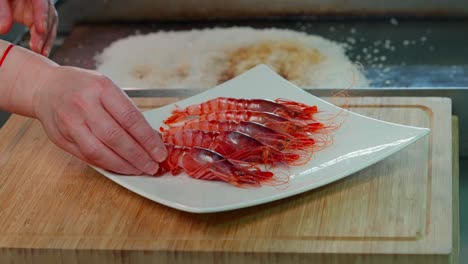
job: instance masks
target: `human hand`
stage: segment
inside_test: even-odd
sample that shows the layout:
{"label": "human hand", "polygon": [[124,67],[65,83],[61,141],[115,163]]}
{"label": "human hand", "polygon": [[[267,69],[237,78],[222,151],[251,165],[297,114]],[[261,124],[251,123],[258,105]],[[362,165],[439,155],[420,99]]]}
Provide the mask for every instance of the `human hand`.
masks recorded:
{"label": "human hand", "polygon": [[30,49],[45,56],[48,56],[52,47],[53,42],[56,36],[58,21],[58,16],[53,3],[52,0],[0,0],[0,34],[5,34],[11,29],[13,22],[17,22],[26,26],[30,29]]}
{"label": "human hand", "polygon": [[160,135],[148,124],[141,113],[125,94],[109,79],[95,72],[72,67],[54,66],[49,71],[44,81],[39,82],[34,92],[34,107],[35,117],[39,119],[44,127],[50,139],[58,146],[86,162],[117,173],[138,175],[143,172],[152,175],[156,173],[159,167],[158,163],[166,159],[167,152]]}

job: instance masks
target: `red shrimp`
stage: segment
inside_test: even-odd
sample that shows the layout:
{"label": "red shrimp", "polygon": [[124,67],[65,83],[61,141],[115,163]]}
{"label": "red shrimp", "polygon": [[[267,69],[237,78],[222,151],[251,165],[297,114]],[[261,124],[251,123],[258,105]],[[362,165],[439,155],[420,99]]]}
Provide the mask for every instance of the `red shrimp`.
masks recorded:
{"label": "red shrimp", "polygon": [[273,147],[264,144],[249,135],[235,131],[213,132],[197,130],[186,130],[173,133],[163,133],[164,140],[167,144],[171,144],[179,146],[198,147],[207,148],[213,150],[230,159],[259,164],[269,164],[274,165],[283,163],[291,165],[295,165],[302,164],[310,159],[310,154],[305,150],[301,156],[299,153],[283,152]]}
{"label": "red shrimp", "polygon": [[157,175],[161,175],[166,171],[170,171],[173,175],[177,175],[183,170],[190,176],[197,179],[223,181],[236,186],[260,186],[261,182],[271,181],[274,175],[272,172],[260,170],[254,167],[246,167],[232,162],[221,155],[211,150],[199,147],[188,148],[186,147],[179,147],[171,145],[166,145],[168,152],[168,158],[163,162]]}
{"label": "red shrimp", "polygon": [[281,133],[266,126],[258,123],[246,121],[226,121],[210,120],[198,121],[190,122],[180,126],[172,126],[167,129],[161,127],[160,131],[166,134],[174,134],[174,133],[186,130],[199,130],[216,132],[229,131],[236,131],[244,133],[256,139],[266,145],[271,146],[280,150],[302,150],[310,148],[317,143],[315,139],[308,137],[294,137],[285,133]]}
{"label": "red shrimp", "polygon": [[278,132],[288,134],[299,137],[307,137],[307,132],[317,132],[325,128],[325,124],[316,121],[310,122],[300,122],[302,121],[288,119],[275,114],[263,112],[244,110],[230,110],[226,111],[221,111],[199,116],[197,119],[185,121],[188,123],[206,120],[210,120],[227,121],[231,120],[236,121],[247,121],[259,123]]}
{"label": "red shrimp", "polygon": [[314,114],[318,112],[317,106],[311,106],[301,103],[297,103],[293,101],[289,101],[284,99],[278,99],[274,101],[262,99],[240,99],[223,97],[219,97],[200,104],[191,105],[183,109],[179,108],[173,110],[172,115],[165,120],[164,123],[171,124],[179,122],[191,116],[195,116],[208,114],[221,111],[232,110],[246,110],[272,113],[284,117],[292,119],[311,120]]}

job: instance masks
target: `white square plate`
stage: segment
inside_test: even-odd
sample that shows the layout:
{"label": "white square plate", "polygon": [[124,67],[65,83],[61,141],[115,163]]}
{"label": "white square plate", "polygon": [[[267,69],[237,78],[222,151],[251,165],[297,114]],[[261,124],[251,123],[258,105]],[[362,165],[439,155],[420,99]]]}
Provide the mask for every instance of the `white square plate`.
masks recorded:
{"label": "white square plate", "polygon": [[[156,202],[184,211],[199,213],[218,212],[252,206],[280,199],[308,191],[348,176],[387,157],[429,133],[431,129],[405,126],[377,120],[353,113],[348,111],[340,128],[333,133],[333,144],[315,154],[310,162],[305,165],[291,168],[291,176],[290,181],[285,187],[264,186],[257,188],[239,188],[223,182],[196,180],[183,173],[177,176],[165,175],[160,177],[138,176],[124,176],[108,172],[99,168],[94,168],[113,181],[134,192]],[[216,97],[257,98],[271,99],[284,98],[318,106],[321,111],[336,113],[343,110],[302,90],[281,77],[264,65],[260,65],[237,77],[212,89],[187,99],[177,102],[178,106],[182,107],[203,102]],[[174,108],[174,103],[161,108],[145,112],[144,116],[153,127],[158,129]]]}

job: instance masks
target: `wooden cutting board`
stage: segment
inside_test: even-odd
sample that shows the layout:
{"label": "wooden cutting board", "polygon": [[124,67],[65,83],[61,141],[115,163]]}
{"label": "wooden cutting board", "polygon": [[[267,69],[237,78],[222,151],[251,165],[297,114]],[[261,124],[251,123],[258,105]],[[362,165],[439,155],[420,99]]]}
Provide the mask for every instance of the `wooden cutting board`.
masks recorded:
{"label": "wooden cutting board", "polygon": [[[451,100],[440,98],[349,98],[350,110],[372,117],[396,123],[432,128],[431,134],[388,158],[347,178],[303,194],[259,206],[221,213],[195,214],[178,211],[158,204],[133,193],[107,179],[82,162],[54,146],[47,138],[39,122],[19,116],[13,116],[0,131],[0,263],[126,263],[158,261],[172,263],[427,263],[453,263],[457,260],[452,254],[458,247],[452,241],[452,155]],[[177,98],[142,98],[134,100],[143,109],[150,109],[172,102]]]}

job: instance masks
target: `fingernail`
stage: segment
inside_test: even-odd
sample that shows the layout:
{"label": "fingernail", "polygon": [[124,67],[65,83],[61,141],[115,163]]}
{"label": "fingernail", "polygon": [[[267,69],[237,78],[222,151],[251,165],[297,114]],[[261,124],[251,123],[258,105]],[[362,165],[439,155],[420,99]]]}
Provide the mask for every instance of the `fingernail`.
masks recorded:
{"label": "fingernail", "polygon": [[165,160],[167,156],[167,152],[164,150],[158,147],[155,147],[152,152],[155,160],[159,162],[161,162]]}
{"label": "fingernail", "polygon": [[144,171],[150,175],[153,175],[157,173],[159,169],[159,165],[156,163],[152,161],[151,161],[147,163],[144,169]]}
{"label": "fingernail", "polygon": [[36,47],[40,50],[44,49],[43,48],[44,41],[41,37],[41,39],[39,39],[38,43],[38,47]]}

